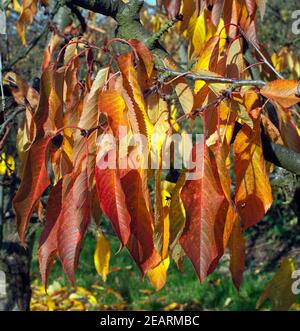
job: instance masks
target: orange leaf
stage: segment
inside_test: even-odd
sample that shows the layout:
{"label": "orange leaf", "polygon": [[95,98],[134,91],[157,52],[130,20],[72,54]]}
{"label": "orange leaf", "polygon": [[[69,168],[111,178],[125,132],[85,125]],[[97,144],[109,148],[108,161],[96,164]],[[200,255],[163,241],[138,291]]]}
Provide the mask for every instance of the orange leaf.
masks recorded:
{"label": "orange leaf", "polygon": [[130,123],[132,127],[134,133],[144,134],[143,135],[148,138],[148,143],[150,140],[150,136],[153,131],[153,126],[151,123],[146,110],[144,98],[140,86],[137,72],[133,65],[132,53],[128,54],[122,55],[118,58],[118,63],[123,79],[123,84],[127,93],[124,93],[123,96],[127,105],[129,111],[128,114]]}
{"label": "orange leaf", "polygon": [[37,6],[38,0],[23,0],[22,7],[22,11],[17,23],[16,29],[23,44],[24,45],[26,46],[26,24],[32,24],[33,20],[34,17],[37,11]]}
{"label": "orange leaf", "polygon": [[297,89],[299,82],[292,80],[276,80],[266,84],[260,91],[263,96],[272,100],[273,101],[278,102],[282,107],[287,108],[291,107],[300,102],[300,98],[296,96],[298,92],[297,93]]}
{"label": "orange leaf", "polygon": [[272,193],[267,173],[266,172],[261,140],[260,133],[260,121],[258,118],[255,122],[254,130],[252,130],[246,125],[244,125],[236,137],[234,144],[234,156],[235,162],[234,169],[236,177],[236,194],[235,199],[237,207],[242,219],[243,225],[247,228],[255,224],[263,218],[272,203]]}
{"label": "orange leaf", "polygon": [[118,137],[119,131],[120,126],[128,126],[127,122],[124,117],[124,112],[126,106],[124,100],[118,92],[114,91],[105,91],[101,92],[99,96],[98,107],[99,112],[107,114],[110,126],[112,130],[115,137]]}
{"label": "orange leaf", "polygon": [[150,77],[152,73],[154,65],[153,60],[153,56],[152,54],[146,46],[141,42],[135,39],[130,39],[129,42],[134,48],[139,56],[142,60],[145,66],[147,73],[148,77]]}

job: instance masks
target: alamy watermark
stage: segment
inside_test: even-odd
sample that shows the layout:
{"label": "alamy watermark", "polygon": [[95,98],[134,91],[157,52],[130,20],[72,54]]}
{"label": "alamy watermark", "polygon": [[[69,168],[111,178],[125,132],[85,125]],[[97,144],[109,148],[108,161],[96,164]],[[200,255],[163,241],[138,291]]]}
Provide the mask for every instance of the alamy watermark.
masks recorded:
{"label": "alamy watermark", "polygon": [[293,34],[298,35],[300,34],[300,10],[296,10],[292,12],[292,16],[291,16],[293,20],[292,26],[292,30]]}
{"label": "alamy watermark", "polygon": [[295,280],[292,284],[292,288],[291,289],[293,294],[295,295],[299,295],[300,293],[300,268],[299,270],[295,270],[292,274],[292,279]]}
{"label": "alamy watermark", "polygon": [[186,169],[186,178],[189,180],[197,180],[202,178],[203,164],[204,139],[203,134],[160,134],[156,133],[152,134],[150,138],[142,134],[129,134],[126,127],[119,126],[119,134],[117,138],[113,134],[105,133],[98,137],[97,143],[100,153],[97,157],[97,163],[99,168],[104,169],[151,169],[155,170],[160,168],[164,170],[175,169],[179,170]]}
{"label": "alamy watermark", "polygon": [[4,272],[0,270],[0,298],[6,296],[6,276]]}

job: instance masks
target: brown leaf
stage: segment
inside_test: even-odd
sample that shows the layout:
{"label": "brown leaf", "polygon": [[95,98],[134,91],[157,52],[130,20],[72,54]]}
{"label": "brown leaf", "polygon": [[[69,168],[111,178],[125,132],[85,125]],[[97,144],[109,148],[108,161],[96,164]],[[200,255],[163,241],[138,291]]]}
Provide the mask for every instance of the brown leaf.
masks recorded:
{"label": "brown leaf", "polygon": [[231,234],[229,243],[230,251],[230,269],[232,277],[233,282],[236,288],[239,290],[242,281],[245,268],[245,242],[239,217],[237,216],[234,223],[233,230]]}

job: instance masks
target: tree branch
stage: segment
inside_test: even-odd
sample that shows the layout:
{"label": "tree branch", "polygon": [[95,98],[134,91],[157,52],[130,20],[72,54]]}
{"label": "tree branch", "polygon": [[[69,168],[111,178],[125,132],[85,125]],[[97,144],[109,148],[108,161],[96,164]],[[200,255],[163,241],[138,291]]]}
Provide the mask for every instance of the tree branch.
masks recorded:
{"label": "tree branch", "polygon": [[81,7],[106,16],[110,16],[116,19],[116,15],[119,9],[120,4],[122,4],[122,1],[116,0],[66,0],[66,3],[71,3],[72,5],[76,5]]}
{"label": "tree branch", "polygon": [[85,19],[82,15],[79,9],[70,2],[65,3],[76,17],[79,22],[81,27],[82,33],[85,33],[87,29],[87,25],[85,21]]}
{"label": "tree branch", "polygon": [[285,169],[297,175],[300,175],[300,154],[293,151],[281,145],[276,144],[270,141],[264,132],[262,132],[262,139],[263,151],[265,160],[269,161],[275,165]]}
{"label": "tree branch", "polygon": [[169,77],[185,77],[194,81],[201,80],[210,83],[232,84],[236,87],[243,86],[263,86],[267,83],[261,80],[239,80],[228,78],[220,77],[205,75],[200,75],[189,72],[181,72],[173,70],[166,68],[160,67],[156,69],[160,70],[158,71],[163,71],[167,73]]}
{"label": "tree branch", "polygon": [[0,126],[0,136],[2,136],[3,135],[6,128],[16,117],[16,116],[22,112],[24,112],[25,108],[24,106],[19,106],[15,108],[15,109],[7,118]]}

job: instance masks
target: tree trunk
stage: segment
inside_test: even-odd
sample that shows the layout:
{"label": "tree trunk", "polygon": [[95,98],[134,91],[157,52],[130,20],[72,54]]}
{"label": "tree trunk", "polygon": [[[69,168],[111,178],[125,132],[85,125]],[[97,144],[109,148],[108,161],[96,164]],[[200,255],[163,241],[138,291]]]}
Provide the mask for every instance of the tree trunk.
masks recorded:
{"label": "tree trunk", "polygon": [[20,246],[16,233],[15,220],[11,219],[3,224],[3,239],[0,251],[0,311],[26,311],[30,309],[31,290],[30,283],[30,268],[34,238],[34,234],[30,235],[26,242],[26,248]]}

